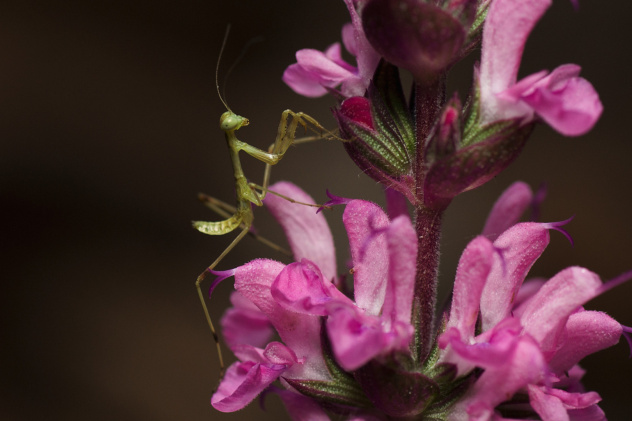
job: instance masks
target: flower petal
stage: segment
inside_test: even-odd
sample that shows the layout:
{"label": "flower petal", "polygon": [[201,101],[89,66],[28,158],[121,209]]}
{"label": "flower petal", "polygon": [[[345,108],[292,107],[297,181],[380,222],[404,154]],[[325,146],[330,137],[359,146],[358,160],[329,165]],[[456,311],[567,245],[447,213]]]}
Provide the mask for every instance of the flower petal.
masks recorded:
{"label": "flower petal", "polygon": [[502,105],[495,96],[516,83],[518,72],[523,51],[528,37],[536,23],[551,4],[551,0],[494,0],[491,4],[487,15],[483,33],[480,74],[481,104],[485,121],[492,121],[519,115],[524,115],[524,109],[512,109]]}
{"label": "flower petal", "polygon": [[[234,307],[228,309],[224,314],[220,322],[222,329],[223,336],[228,347],[232,349],[238,345],[246,344],[257,347],[263,347],[269,340],[273,334],[273,329],[267,317],[235,290],[230,297]],[[241,303],[249,303],[245,305]]]}
{"label": "flower petal", "polygon": [[543,352],[549,359],[558,347],[558,339],[563,330],[570,315],[580,306],[597,295],[602,284],[598,276],[584,268],[570,267],[560,272],[543,285],[533,298],[528,302],[520,319],[525,331],[531,335],[539,344]]}
{"label": "flower petal", "polygon": [[274,300],[271,293],[271,286],[278,275],[283,270],[284,265],[278,262],[264,259],[256,259],[236,269],[235,278],[235,288],[258,307],[268,318],[279,334],[283,342],[288,347],[296,354],[298,359],[304,361],[303,364],[293,366],[286,375],[298,375],[315,379],[329,379],[328,372],[322,354],[320,338],[320,332],[321,326],[319,317],[292,312],[285,309]]}
{"label": "flower petal", "polygon": [[417,235],[408,216],[403,214],[393,220],[386,232],[386,239],[389,259],[388,280],[382,315],[387,326],[398,321],[410,324],[416,270],[417,244]]}
{"label": "flower petal", "polygon": [[530,94],[521,96],[521,100],[528,104],[539,116],[558,132],[567,136],[577,136],[585,133],[591,129],[599,118],[603,110],[603,106],[597,93],[591,83],[580,77],[573,76],[569,69],[580,69],[575,65],[565,65],[557,68],[550,75],[538,82],[536,86]]}
{"label": "flower petal", "polygon": [[472,416],[482,413],[490,414],[496,406],[510,397],[517,391],[529,384],[536,382],[543,376],[545,369],[545,363],[536,343],[526,336],[521,336],[518,340],[511,357],[506,364],[495,368],[491,367],[485,370],[468,392],[466,396],[456,405],[449,418],[451,420],[480,419],[491,419],[489,418],[468,418],[468,415]]}
{"label": "flower petal", "polygon": [[530,403],[533,408],[544,421],[569,421],[569,416],[566,409],[559,398],[546,393],[537,386],[530,385],[528,388]]}
{"label": "flower petal", "polygon": [[388,273],[388,255],[385,235],[377,232],[386,228],[389,223],[388,218],[381,208],[373,203],[360,200],[353,200],[346,206],[343,216],[343,222],[347,231],[353,263],[355,304],[371,315],[378,315],[381,311],[385,296]]}
{"label": "flower petal", "polygon": [[[323,214],[317,214],[314,208],[299,204],[291,203],[284,199],[272,194],[268,194],[264,202],[266,206],[281,225],[287,237],[296,261],[307,258],[316,264],[327,280],[332,280],[336,275],[336,260],[333,237]],[[310,196],[294,184],[287,182],[279,182],[270,186],[270,190],[304,203],[316,203]]]}
{"label": "flower petal", "polygon": [[545,224],[535,223],[520,223],[505,231],[494,243],[494,247],[501,252],[494,257],[494,263],[481,297],[481,311],[483,332],[490,329],[510,314],[513,305],[513,301],[529,270],[545,249],[549,242],[549,234]]}
{"label": "flower petal", "polygon": [[488,217],[482,232],[483,235],[493,241],[497,239],[500,234],[518,222],[520,218],[533,199],[533,193],[528,184],[519,181],[514,183],[504,191],[494,205]]}
{"label": "flower petal", "polygon": [[581,311],[570,315],[565,326],[566,333],[564,342],[561,347],[556,352],[553,358],[550,362],[550,366],[553,371],[557,373],[567,371],[586,356],[616,344],[619,340],[622,333],[622,329],[621,325],[605,313],[594,311]]}
{"label": "flower petal", "polygon": [[312,262],[304,258],[300,263],[293,263],[285,267],[276,279],[272,285],[271,293],[274,298],[280,305],[289,310],[300,313],[323,316],[327,315],[325,304],[334,299],[352,302],[343,294],[329,281],[324,279],[318,267]]}
{"label": "flower petal", "polygon": [[348,371],[356,370],[376,356],[385,354],[394,349],[406,349],[414,331],[410,324],[396,323],[387,331],[382,324],[380,318],[364,314],[364,312],[353,305],[336,302],[329,305],[328,310],[330,315],[327,320],[327,330],[336,359],[342,368]]}
{"label": "flower petal", "polygon": [[451,308],[447,328],[455,327],[467,343],[473,337],[475,325],[478,318],[481,295],[491,269],[494,256],[494,250],[492,242],[480,235],[468,244],[460,258],[456,274]]}
{"label": "flower petal", "polygon": [[268,386],[278,378],[281,373],[285,370],[285,366],[280,365],[268,366],[260,363],[248,362],[243,363],[237,362],[229,367],[217,391],[211,399],[211,403],[216,410],[223,412],[233,412],[243,408]]}
{"label": "flower petal", "polygon": [[283,74],[282,79],[290,88],[300,95],[308,97],[319,97],[328,93],[327,89],[320,83],[321,79],[318,73],[305,69],[300,64],[296,63],[287,67]]}
{"label": "flower petal", "polygon": [[373,76],[381,57],[370,44],[367,39],[362,26],[362,21],[354,5],[355,0],[345,0],[351,18],[351,22],[353,29],[353,41],[351,41],[349,35],[344,33],[347,29],[343,28],[343,39],[350,52],[355,55],[358,66],[358,75],[357,79],[349,79],[342,84],[342,92],[346,97],[363,96]]}

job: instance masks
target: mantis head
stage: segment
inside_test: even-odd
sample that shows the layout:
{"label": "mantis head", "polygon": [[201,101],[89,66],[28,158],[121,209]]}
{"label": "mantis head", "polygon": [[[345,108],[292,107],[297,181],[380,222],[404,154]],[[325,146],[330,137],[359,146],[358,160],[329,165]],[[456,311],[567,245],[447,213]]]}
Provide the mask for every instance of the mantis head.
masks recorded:
{"label": "mantis head", "polygon": [[220,120],[220,127],[224,132],[237,130],[240,128],[249,124],[249,120],[246,118],[235,114],[231,111],[226,111],[221,115]]}

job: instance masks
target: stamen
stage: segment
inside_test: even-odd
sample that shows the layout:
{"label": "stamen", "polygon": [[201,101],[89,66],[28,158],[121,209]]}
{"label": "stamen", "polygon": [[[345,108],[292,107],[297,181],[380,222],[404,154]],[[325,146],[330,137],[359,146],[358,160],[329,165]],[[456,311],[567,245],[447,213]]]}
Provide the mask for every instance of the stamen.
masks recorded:
{"label": "stamen", "polygon": [[618,286],[632,279],[632,269],[604,283],[600,289],[600,294]]}
{"label": "stamen", "polygon": [[574,215],[572,216],[566,220],[558,222],[546,223],[543,224],[546,229],[552,229],[557,231],[563,234],[571,244],[571,246],[574,246],[574,241],[570,234],[565,230],[561,228],[563,226],[567,224],[573,220],[574,219]]}
{"label": "stamen", "polygon": [[213,291],[218,284],[222,281],[234,275],[236,271],[236,269],[231,269],[229,270],[222,271],[218,271],[210,270],[209,273],[210,273],[217,276],[210,286],[209,289],[209,298],[210,298]]}
{"label": "stamen", "polygon": [[622,325],[621,324],[623,331],[622,335],[624,336],[628,343],[628,345],[630,349],[630,356],[628,357],[632,358],[632,328]]}
{"label": "stamen", "polygon": [[326,193],[330,200],[325,203],[320,207],[317,209],[316,213],[322,212],[321,211],[326,208],[330,208],[331,206],[340,205],[345,205],[349,203],[355,199],[345,198],[334,195],[332,195],[327,188]]}

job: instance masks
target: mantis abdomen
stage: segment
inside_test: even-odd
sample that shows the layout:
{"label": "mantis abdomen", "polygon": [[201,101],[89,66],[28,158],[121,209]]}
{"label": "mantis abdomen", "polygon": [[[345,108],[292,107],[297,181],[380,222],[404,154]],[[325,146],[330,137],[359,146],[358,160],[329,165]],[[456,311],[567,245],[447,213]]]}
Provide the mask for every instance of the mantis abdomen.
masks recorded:
{"label": "mantis abdomen", "polygon": [[193,221],[193,227],[199,231],[205,234],[212,235],[223,235],[228,233],[234,230],[242,224],[243,220],[243,214],[240,212],[238,212],[229,218],[221,221],[210,222],[204,221]]}

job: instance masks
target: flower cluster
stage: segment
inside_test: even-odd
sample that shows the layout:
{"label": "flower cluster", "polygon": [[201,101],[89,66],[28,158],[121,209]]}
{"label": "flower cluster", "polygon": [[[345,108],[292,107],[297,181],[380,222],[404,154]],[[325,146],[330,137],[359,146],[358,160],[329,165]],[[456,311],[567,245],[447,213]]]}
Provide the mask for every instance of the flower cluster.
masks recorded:
{"label": "flower cluster", "polygon": [[[632,331],[602,312],[584,310],[584,303],[632,277],[632,272],[606,284],[586,268],[570,267],[549,279],[526,279],[532,266],[548,245],[552,229],[572,238],[562,227],[567,223],[518,222],[526,209],[542,200],[524,183],[514,183],[496,202],[481,234],[467,245],[458,264],[450,308],[439,312],[436,303],[442,213],[457,195],[482,185],[504,170],[520,153],[537,122],[544,122],[565,136],[578,136],[590,130],[601,115],[602,105],[593,86],[579,75],[580,67],[572,63],[517,79],[523,49],[528,36],[552,0],[344,0],[352,20],[342,30],[343,45],[356,58],[357,66],[343,61],[338,42],[323,51],[301,49],[282,79],[299,94],[314,97],[330,93],[339,101],[334,113],[346,152],[359,168],[386,188],[387,212],[372,202],[331,196],[330,206],[342,205],[351,258],[349,274],[341,275],[337,268],[332,236],[324,217],[310,208],[269,194],[264,203],[285,230],[295,261],[287,265],[260,258],[232,270],[216,271],[211,293],[219,282],[234,276],[233,305],[220,321],[225,342],[239,360],[230,366],[211,402],[218,411],[233,412],[271,391],[279,395],[293,420],[327,420],[330,414],[352,420],[420,419],[457,421],[478,420],[541,419],[545,421],[605,419],[597,392],[585,392],[580,382],[584,372],[578,364],[585,356],[614,345]],[[457,95],[446,95],[446,79],[451,67],[481,44],[481,59],[474,69],[471,93],[463,103]],[[297,186],[282,181],[269,189],[303,204],[315,202]],[[406,98],[399,75],[401,69],[412,74],[411,95]]]}
{"label": "flower cluster", "polygon": [[[577,364],[583,357],[617,343],[625,328],[605,313],[584,310],[581,305],[606,290],[596,274],[579,267],[566,268],[549,280],[535,279],[524,282],[530,268],[548,245],[550,229],[560,229],[561,223],[515,223],[532,200],[531,190],[523,183],[516,183],[496,202],[481,236],[469,242],[458,264],[451,309],[443,315],[435,347],[419,372],[406,372],[412,363],[409,345],[413,331],[411,316],[417,238],[407,214],[389,218],[378,205],[361,200],[346,200],[343,221],[347,231],[352,259],[353,299],[341,292],[344,288],[336,270],[332,237],[322,214],[316,214],[310,209],[270,195],[265,202],[288,236],[296,261],[288,265],[262,258],[232,270],[220,272],[212,288],[229,276],[235,276],[235,290],[231,299],[233,307],[227,311],[221,322],[227,344],[240,361],[232,364],[211,403],[220,411],[240,410],[279,378],[287,390],[276,389],[294,419],[327,419],[325,409],[367,420],[420,414],[446,420],[499,419],[497,414],[536,413],[545,420],[578,419],[603,419],[597,392],[582,393],[580,380],[584,372]],[[297,187],[284,181],[270,188],[298,201],[313,203],[312,199]],[[275,330],[282,342],[269,342]],[[529,407],[521,396],[528,396]]]}

